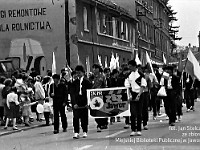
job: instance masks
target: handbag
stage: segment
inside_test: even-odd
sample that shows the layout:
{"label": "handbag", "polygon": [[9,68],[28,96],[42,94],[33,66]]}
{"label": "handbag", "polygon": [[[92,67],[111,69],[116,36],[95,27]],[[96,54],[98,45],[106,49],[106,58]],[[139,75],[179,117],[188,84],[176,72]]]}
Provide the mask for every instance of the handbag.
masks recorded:
{"label": "handbag", "polygon": [[167,95],[166,90],[164,86],[161,86],[157,94],[157,96],[166,97]]}

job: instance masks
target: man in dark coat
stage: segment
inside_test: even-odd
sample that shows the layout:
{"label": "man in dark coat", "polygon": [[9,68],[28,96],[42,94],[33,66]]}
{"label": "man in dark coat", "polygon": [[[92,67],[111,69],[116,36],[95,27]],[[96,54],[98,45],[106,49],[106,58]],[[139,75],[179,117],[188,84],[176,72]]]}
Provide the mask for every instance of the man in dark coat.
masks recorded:
{"label": "man in dark coat", "polygon": [[69,106],[68,99],[68,93],[67,88],[65,84],[60,83],[60,75],[58,74],[54,74],[53,77],[54,82],[50,87],[50,95],[53,99],[53,103],[54,119],[54,134],[60,133],[59,132],[59,115],[60,113],[62,125],[63,131],[64,132],[66,132],[67,128],[67,120],[65,112],[65,107],[66,105]]}
{"label": "man in dark coat", "polygon": [[84,76],[85,72],[83,66],[78,65],[75,69],[78,79],[77,79],[70,84],[70,88],[71,100],[73,111],[73,119],[74,133],[74,137],[72,137],[76,139],[80,137],[79,136],[80,128],[79,130],[80,125],[79,120],[81,121],[81,126],[83,130],[83,138],[85,138],[87,137],[88,127],[88,118],[87,93],[87,89],[90,89],[92,86],[91,82],[85,77]]}

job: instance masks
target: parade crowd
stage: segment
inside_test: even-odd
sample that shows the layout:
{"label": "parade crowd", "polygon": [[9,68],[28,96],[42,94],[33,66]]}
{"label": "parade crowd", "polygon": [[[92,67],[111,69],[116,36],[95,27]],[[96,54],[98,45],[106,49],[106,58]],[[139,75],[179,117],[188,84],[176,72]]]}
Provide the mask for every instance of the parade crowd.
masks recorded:
{"label": "parade crowd", "polygon": [[[89,118],[89,109],[87,97],[87,89],[109,88],[116,87],[127,87],[129,91],[128,94],[128,100],[130,107],[130,116],[125,116],[125,123],[124,128],[131,128],[130,136],[140,136],[143,129],[144,130],[148,130],[149,113],[153,111],[153,120],[156,120],[161,114],[160,108],[163,101],[166,117],[169,121],[169,126],[175,126],[175,123],[181,121],[183,113],[182,111],[183,103],[185,103],[187,108],[187,112],[195,111],[195,101],[198,97],[200,89],[200,81],[191,77],[190,75],[184,72],[179,72],[177,66],[173,65],[161,65],[163,66],[153,65],[154,73],[149,65],[144,66],[138,65],[135,60],[131,60],[126,64],[122,64],[118,69],[102,68],[100,64],[95,64],[92,66],[93,70],[87,77],[84,67],[80,65],[76,66],[74,70],[72,70],[68,67],[62,69],[60,74],[52,74],[51,70],[47,70],[47,76],[42,77],[32,68],[29,74],[22,70],[15,71],[10,78],[0,77],[0,117],[1,125],[6,130],[11,124],[13,129],[18,131],[17,124],[22,123],[26,126],[31,126],[31,122],[35,121],[33,117],[33,113],[36,113],[36,121],[41,121],[44,117],[47,125],[53,124],[54,128],[53,134],[59,134],[60,118],[61,120],[63,132],[67,132],[68,125],[67,121],[66,110],[73,111],[73,120],[74,134],[73,138],[79,138],[80,134],[80,124],[83,131],[83,138],[87,137]],[[121,122],[120,117],[103,118],[94,118],[97,125],[97,132],[107,129],[109,124],[111,125],[115,122]],[[43,106],[43,113],[37,111],[38,106]]]}

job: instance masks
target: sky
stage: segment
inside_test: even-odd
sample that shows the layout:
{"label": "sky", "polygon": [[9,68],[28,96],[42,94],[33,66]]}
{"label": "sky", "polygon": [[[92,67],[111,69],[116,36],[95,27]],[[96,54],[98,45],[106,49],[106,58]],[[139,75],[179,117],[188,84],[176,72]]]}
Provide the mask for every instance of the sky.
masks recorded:
{"label": "sky", "polygon": [[183,46],[188,46],[190,42],[191,44],[191,46],[195,46],[199,47],[198,36],[200,29],[200,0],[169,0],[169,5],[171,5],[173,10],[178,13],[174,16],[179,20],[173,23],[174,26],[180,26],[179,30],[178,37],[182,37],[182,40],[176,42],[177,44]]}

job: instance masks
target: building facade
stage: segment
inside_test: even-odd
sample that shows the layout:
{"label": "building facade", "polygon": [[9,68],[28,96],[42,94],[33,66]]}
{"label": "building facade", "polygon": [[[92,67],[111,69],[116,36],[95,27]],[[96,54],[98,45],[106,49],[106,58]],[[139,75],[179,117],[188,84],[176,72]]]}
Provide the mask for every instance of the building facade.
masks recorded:
{"label": "building facade", "polygon": [[132,53],[133,49],[137,46],[135,36],[136,31],[137,21],[127,10],[112,2],[108,0],[69,0],[68,9],[69,7],[69,32],[70,54],[70,65],[73,69],[77,64],[83,64],[87,69],[91,68],[92,64],[101,62],[102,66],[105,67],[110,66],[110,61],[112,55],[119,59],[120,64],[128,62],[132,57],[133,59]]}
{"label": "building facade", "polygon": [[164,62],[163,61],[163,56],[167,59],[169,58],[171,46],[170,42],[169,27],[170,18],[169,17],[170,11],[168,7],[167,6],[167,0],[166,1],[162,0],[136,0],[136,7],[137,19],[139,20],[138,25],[138,50],[139,56],[143,63],[145,60],[145,55],[146,51],[147,51],[153,61],[160,63]]}

